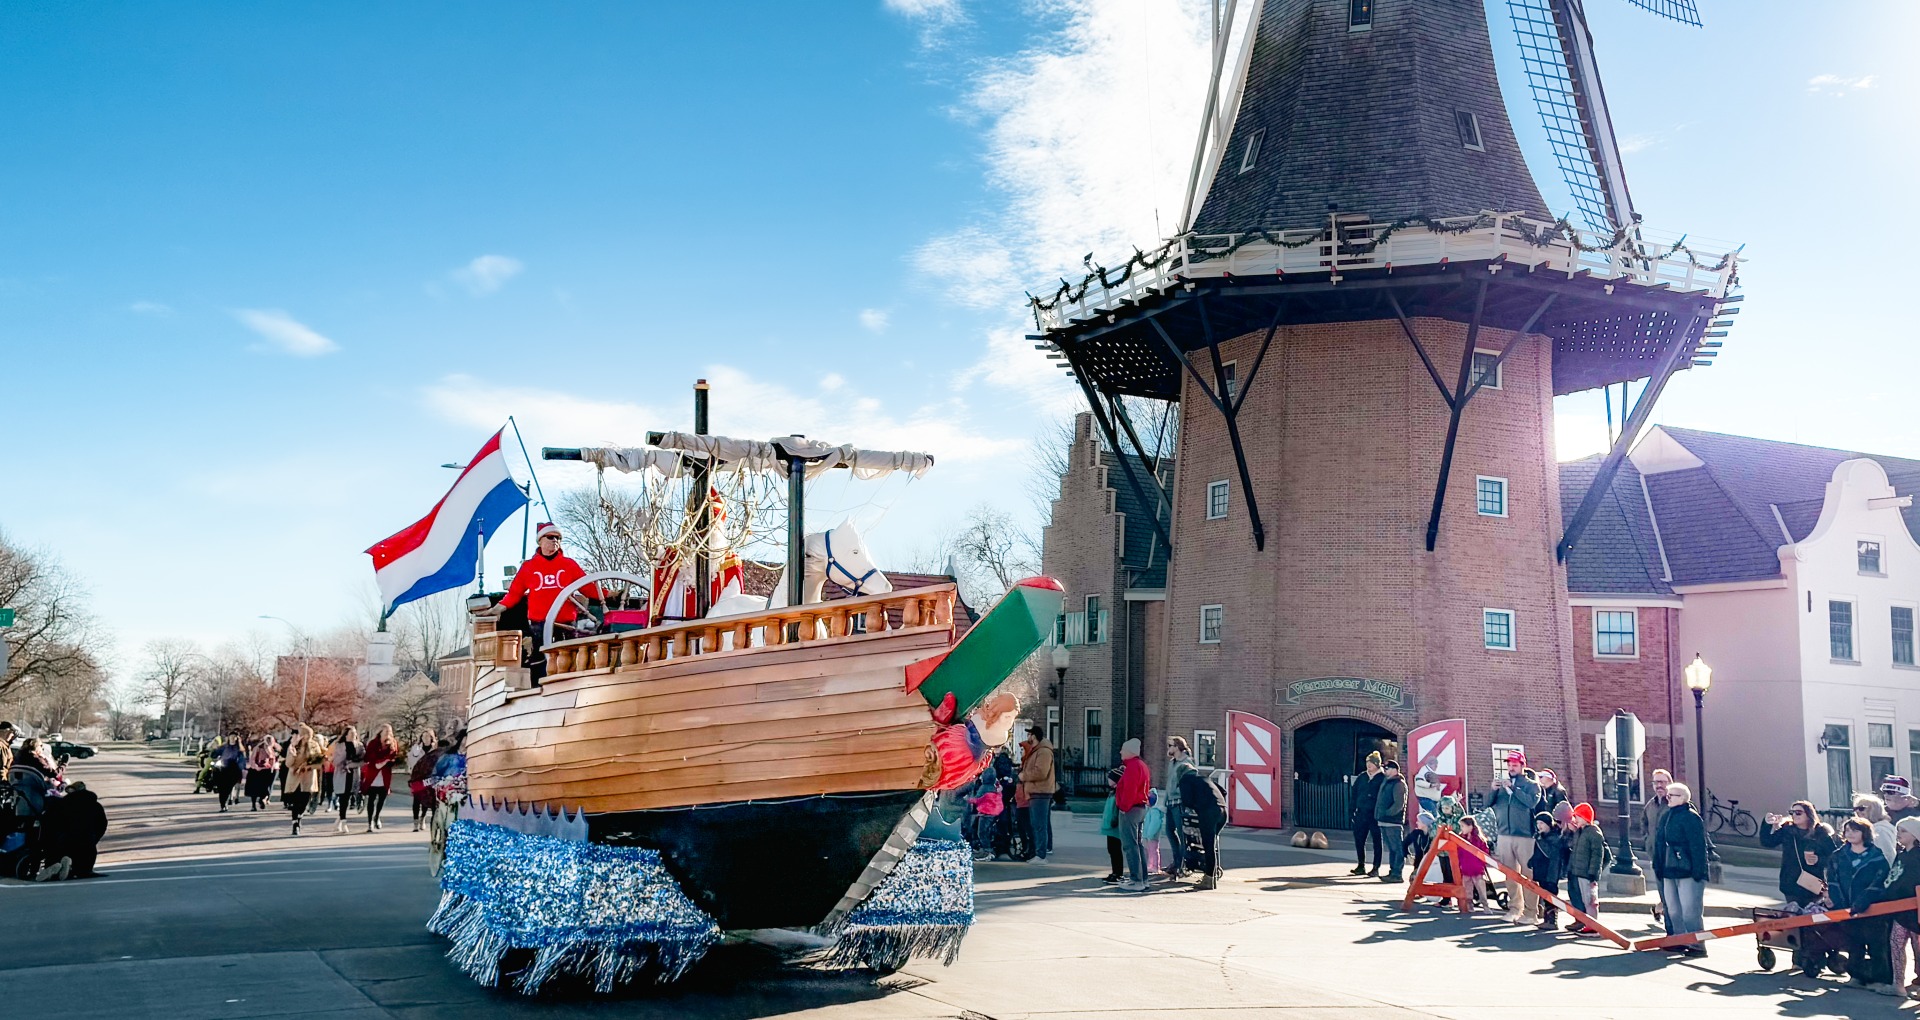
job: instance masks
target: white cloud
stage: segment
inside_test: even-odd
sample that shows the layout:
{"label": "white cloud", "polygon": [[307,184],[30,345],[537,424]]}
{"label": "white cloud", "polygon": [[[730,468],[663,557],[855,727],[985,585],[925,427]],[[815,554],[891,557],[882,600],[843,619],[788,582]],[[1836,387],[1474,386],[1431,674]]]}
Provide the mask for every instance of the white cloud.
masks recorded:
{"label": "white cloud", "polygon": [[315,357],[335,352],[340,348],[336,342],[295,319],[286,311],[275,309],[238,309],[231,311],[235,318],[265,340],[275,349],[295,357]]}
{"label": "white cloud", "polygon": [[449,272],[449,276],[477,297],[496,291],[510,279],[523,271],[525,264],[509,256],[488,254],[477,257],[467,265]]}
{"label": "white cloud", "polygon": [[912,258],[916,267],[954,302],[972,309],[1006,309],[1008,324],[988,335],[986,356],[959,379],[962,386],[978,379],[1014,388],[1031,399],[1062,407],[1073,400],[1063,375],[1023,338],[1031,326],[1024,292],[1049,293],[1062,277],[1078,281],[1087,255],[1110,267],[1182,228],[1178,223],[1210,68],[1209,5],[1203,0],[1184,0],[1176,4],[1123,4],[1091,0],[1060,0],[1048,6],[1057,26],[1012,57],[990,63],[975,77],[960,114],[983,123],[987,180],[1003,197],[998,213],[925,243]]}
{"label": "white cloud", "polygon": [[1873,74],[1847,77],[1831,74],[1821,74],[1808,79],[1805,90],[1810,93],[1824,93],[1831,96],[1844,97],[1851,91],[1874,88],[1877,76]]}
{"label": "white cloud", "polygon": [[1627,136],[1619,140],[1618,145],[1619,151],[1623,154],[1633,154],[1652,148],[1658,143],[1659,139],[1655,135],[1642,134]]}
{"label": "white cloud", "polygon": [[137,314],[159,317],[167,317],[172,315],[174,311],[171,307],[162,303],[142,300],[134,302],[129,306],[129,310]]}
{"label": "white cloud", "polygon": [[963,15],[960,0],[884,0],[884,6],[890,11],[912,18],[920,19],[953,20]]}
{"label": "white cloud", "polygon": [[862,327],[876,334],[884,332],[888,328],[890,321],[889,313],[884,310],[869,308],[861,311],[858,317]]}
{"label": "white cloud", "polygon": [[845,378],[838,373],[828,373],[819,380],[819,385],[822,390],[829,392],[835,392],[845,387]]}

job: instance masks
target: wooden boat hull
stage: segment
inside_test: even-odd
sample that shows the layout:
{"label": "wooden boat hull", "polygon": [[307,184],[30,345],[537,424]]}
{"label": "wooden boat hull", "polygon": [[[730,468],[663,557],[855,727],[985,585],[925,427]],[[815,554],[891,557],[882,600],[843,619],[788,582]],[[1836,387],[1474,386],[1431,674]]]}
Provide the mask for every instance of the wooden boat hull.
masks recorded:
{"label": "wooden boat hull", "polygon": [[724,930],[810,927],[822,922],[880,848],[896,824],[923,795],[919,789],[591,815],[587,816],[591,842],[655,849],[687,895]]}

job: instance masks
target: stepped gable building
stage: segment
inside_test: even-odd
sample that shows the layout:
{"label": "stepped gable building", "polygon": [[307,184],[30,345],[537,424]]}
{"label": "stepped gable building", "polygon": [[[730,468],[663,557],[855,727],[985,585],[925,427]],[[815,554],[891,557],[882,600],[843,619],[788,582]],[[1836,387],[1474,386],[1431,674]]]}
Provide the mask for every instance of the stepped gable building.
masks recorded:
{"label": "stepped gable building", "polygon": [[[1623,187],[1608,187],[1621,232],[1575,242],[1566,226],[1549,222],[1498,91],[1484,5],[1477,0],[1271,0],[1259,7],[1249,39],[1219,46],[1218,130],[1209,132],[1180,234],[1161,247],[1033,300],[1037,344],[1076,379],[1126,486],[1140,505],[1170,504],[1163,658],[1148,672],[1141,715],[1148,737],[1218,731],[1235,776],[1229,800],[1238,815],[1276,825],[1292,799],[1323,803],[1373,748],[1394,752],[1415,725],[1464,717],[1475,786],[1484,784],[1493,743],[1524,746],[1534,761],[1564,765],[1583,756],[1566,556],[1600,507],[1591,499],[1564,514],[1553,442],[1553,396],[1644,379],[1625,434],[1639,431],[1668,379],[1710,355],[1706,332],[1735,284],[1732,258],[1711,261],[1643,245]],[[1124,397],[1178,402],[1177,470],[1166,488],[1137,468],[1141,446]],[[1624,440],[1598,464],[1592,489],[1606,494],[1626,457]],[[1584,108],[1590,142],[1612,146],[1603,110]],[[1592,152],[1595,167],[1618,165],[1612,149]]]}
{"label": "stepped gable building", "polygon": [[[1073,778],[1098,788],[1105,778],[1091,773],[1108,767],[1122,742],[1131,737],[1144,737],[1148,671],[1162,655],[1168,550],[1159,536],[1166,523],[1166,505],[1147,507],[1120,479],[1119,455],[1101,446],[1090,413],[1076,415],[1066,469],[1043,539],[1042,573],[1061,580],[1070,596],[1067,610],[1055,626],[1053,657],[1041,666],[1050,670],[1045,711],[1048,735],[1063,762],[1090,770]],[[1162,485],[1172,479],[1173,466],[1170,456],[1158,467]],[[1133,458],[1135,470],[1152,475],[1153,464]],[[1206,750],[1216,760],[1217,732]]]}

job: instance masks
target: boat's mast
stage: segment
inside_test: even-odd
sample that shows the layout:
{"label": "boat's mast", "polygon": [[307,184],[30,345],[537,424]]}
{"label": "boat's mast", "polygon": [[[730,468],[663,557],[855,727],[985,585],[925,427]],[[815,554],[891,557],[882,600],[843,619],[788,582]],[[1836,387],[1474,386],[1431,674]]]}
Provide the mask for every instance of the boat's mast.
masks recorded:
{"label": "boat's mast", "polygon": [[[709,498],[711,464],[705,457],[697,460],[693,473],[695,494],[698,501],[698,507],[694,532],[698,542],[694,551],[694,582],[696,601],[696,618],[704,618],[711,607],[710,585],[711,505]],[[706,379],[698,379],[694,387],[694,435],[708,435],[709,387]]]}
{"label": "boat's mast", "polygon": [[774,445],[786,462],[788,473],[788,544],[786,569],[788,606],[802,606],[805,588],[804,573],[805,542],[804,511],[804,488],[807,459],[794,453],[778,440]]}

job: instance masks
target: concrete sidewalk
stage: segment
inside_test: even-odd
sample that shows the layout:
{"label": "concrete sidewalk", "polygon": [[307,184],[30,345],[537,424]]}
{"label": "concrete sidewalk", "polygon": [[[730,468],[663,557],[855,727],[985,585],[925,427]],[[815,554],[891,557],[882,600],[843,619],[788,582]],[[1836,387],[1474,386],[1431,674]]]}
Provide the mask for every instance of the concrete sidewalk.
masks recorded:
{"label": "concrete sidewalk", "polygon": [[[1096,819],[1056,815],[1056,860],[1045,864],[989,863],[977,868],[977,922],[953,967],[922,961],[891,977],[809,970],[760,944],[723,943],[675,986],[632,988],[606,1000],[559,993],[531,1001],[473,985],[444,959],[445,944],[422,929],[439,893],[426,872],[422,839],[400,827],[375,835],[279,837],[286,816],[215,815],[210,798],[193,798],[187,768],[126,755],[103,755],[74,769],[101,793],[115,822],[104,880],[33,885],[0,882],[0,914],[35,934],[10,940],[0,966],[15,1001],[34,1001],[61,1018],[319,1016],[348,1018],[558,1016],[648,1017],[1048,1020],[1437,1017],[1471,1020],[1585,1018],[1907,1017],[1911,1005],[1825,981],[1756,972],[1751,938],[1715,943],[1703,961],[1621,952],[1605,942],[1505,925],[1495,916],[1397,910],[1403,888],[1345,875],[1350,856],[1294,850],[1263,834],[1233,831],[1222,844],[1227,876],[1214,893],[1183,884],[1130,895],[1099,883],[1108,866]],[[1730,924],[1767,899],[1720,887],[1708,893],[1711,919]],[[1655,930],[1644,909],[1608,909],[1602,917],[1631,936]]]}

